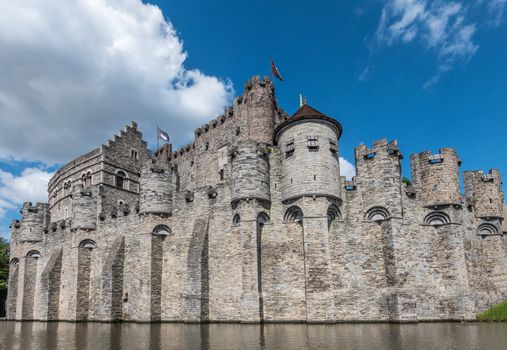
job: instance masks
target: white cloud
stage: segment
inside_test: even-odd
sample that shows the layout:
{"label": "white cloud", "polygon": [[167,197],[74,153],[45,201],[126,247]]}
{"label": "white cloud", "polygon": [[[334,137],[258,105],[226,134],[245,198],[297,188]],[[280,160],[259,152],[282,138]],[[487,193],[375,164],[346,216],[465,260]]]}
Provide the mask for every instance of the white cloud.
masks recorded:
{"label": "white cloud", "polygon": [[4,216],[7,209],[14,209],[24,202],[28,201],[33,202],[47,202],[47,185],[53,173],[51,173],[39,168],[26,168],[18,177],[6,171],[0,170],[0,218]]}
{"label": "white cloud", "polygon": [[352,177],[356,175],[356,171],[354,165],[344,158],[339,156],[340,174],[341,176],[345,176],[348,180],[352,179]]}
{"label": "white cloud", "polygon": [[474,38],[479,22],[492,22],[499,24],[507,4],[507,0],[478,0],[474,2],[459,0],[452,1],[440,0],[435,1],[429,0],[385,0],[375,37],[377,42],[384,45],[391,46],[397,43],[407,44],[417,40],[425,47],[436,52],[439,61],[437,73],[425,83],[424,87],[429,88],[438,83],[442,74],[450,70],[459,61],[467,62],[475,53],[479,47]]}
{"label": "white cloud", "polygon": [[372,67],[371,65],[367,65],[361,72],[358,77],[358,80],[362,82],[368,80],[371,74]]}
{"label": "white cloud", "polygon": [[171,23],[166,20],[159,7],[136,0],[76,0],[72,1],[50,0],[18,0],[0,2],[0,46],[2,50],[0,57],[0,159],[35,160],[50,164],[67,161],[100,145],[131,120],[137,120],[147,136],[158,125],[169,131],[175,143],[185,142],[194,129],[206,120],[219,114],[230,101],[233,93],[231,83],[184,66],[187,56],[182,43]]}

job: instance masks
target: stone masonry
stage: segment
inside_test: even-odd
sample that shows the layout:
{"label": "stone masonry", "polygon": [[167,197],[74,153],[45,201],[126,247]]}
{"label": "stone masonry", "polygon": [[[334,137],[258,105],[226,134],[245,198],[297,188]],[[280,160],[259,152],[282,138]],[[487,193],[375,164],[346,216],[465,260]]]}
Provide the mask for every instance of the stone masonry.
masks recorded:
{"label": "stone masonry", "polygon": [[7,317],[14,320],[236,322],[310,322],[387,321],[406,322],[474,319],[477,313],[507,298],[507,249],[504,199],[498,170],[464,172],[464,195],[460,190],[460,160],[455,149],[442,147],[436,155],[427,151],[410,156],[412,182],[403,179],[401,172],[402,153],[396,141],[378,140],[372,146],[362,145],[355,149],[357,175],[352,179],[341,178],[339,164],[341,123],[304,104],[291,118],[277,105],[272,81],[255,77],[247,82],[244,91],[223,114],[196,129],[193,142],[174,151],[169,143],[150,154],[136,123],[132,123],[102,146],[68,163],[55,173],[48,185],[49,203],[23,204],[22,219],[13,221]]}

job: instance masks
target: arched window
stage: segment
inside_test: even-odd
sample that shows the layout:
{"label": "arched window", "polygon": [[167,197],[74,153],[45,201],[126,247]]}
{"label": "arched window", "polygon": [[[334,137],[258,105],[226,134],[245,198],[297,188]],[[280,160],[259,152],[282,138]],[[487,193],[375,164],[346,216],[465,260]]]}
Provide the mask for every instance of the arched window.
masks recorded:
{"label": "arched window", "polygon": [[330,228],[332,223],[336,220],[341,220],[341,213],[339,209],[336,205],[332,204],[333,205],[330,205],[327,211],[328,226],[328,230]]}
{"label": "arched window", "polygon": [[387,209],[382,207],[371,207],[366,213],[365,218],[366,220],[375,221],[380,221],[385,220],[390,217],[390,215]]}
{"label": "arched window", "polygon": [[258,214],[257,219],[257,223],[262,226],[269,223],[270,222],[270,218],[268,214],[264,212],[262,212]]}
{"label": "arched window", "polygon": [[159,225],[155,227],[152,233],[152,234],[160,236],[167,236],[171,234],[171,229],[168,227],[164,225]]}
{"label": "arched window", "polygon": [[126,185],[126,173],[122,171],[118,171],[116,174],[115,181],[115,186],[118,188],[124,189]]}
{"label": "arched window", "polygon": [[86,175],[84,172],[81,176],[81,183],[84,189],[85,188],[87,187],[86,184]]}
{"label": "arched window", "polygon": [[96,242],[90,239],[86,239],[82,241],[81,241],[79,245],[80,248],[93,249],[97,247]]}
{"label": "arched window", "polygon": [[240,221],[241,219],[239,214],[237,213],[236,213],[233,218],[233,226],[238,226],[240,225]]}
{"label": "arched window", "polygon": [[498,233],[498,228],[494,225],[490,223],[483,223],[479,225],[477,230],[477,234],[482,236],[497,235]]}
{"label": "arched window", "polygon": [[91,171],[88,171],[86,174],[86,186],[84,186],[88,188],[91,187],[92,183],[92,176]]}
{"label": "arched window", "polygon": [[288,208],[284,216],[284,221],[287,222],[296,222],[301,223],[303,220],[303,213],[301,209],[297,206],[291,206],[293,207]]}
{"label": "arched window", "polygon": [[435,211],[430,213],[425,217],[424,222],[425,224],[429,225],[438,226],[450,223],[451,222],[450,218],[446,213],[439,211]]}
{"label": "arched window", "polygon": [[28,257],[35,258],[40,258],[41,256],[40,252],[36,250],[32,250],[28,252],[26,256]]}
{"label": "arched window", "polygon": [[17,258],[12,258],[10,261],[10,265],[15,266],[19,265],[19,259]]}

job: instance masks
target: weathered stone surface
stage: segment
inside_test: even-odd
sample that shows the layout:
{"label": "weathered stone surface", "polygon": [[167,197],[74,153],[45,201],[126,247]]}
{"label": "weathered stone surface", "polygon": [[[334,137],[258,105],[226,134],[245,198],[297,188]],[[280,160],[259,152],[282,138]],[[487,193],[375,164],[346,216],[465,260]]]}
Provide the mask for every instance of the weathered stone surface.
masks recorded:
{"label": "weathered stone surface", "polygon": [[465,196],[459,192],[459,159],[454,149],[442,148],[437,156],[428,152],[412,155],[412,185],[402,181],[401,164],[402,156],[396,141],[378,140],[372,146],[362,145],[355,149],[357,176],[350,180],[340,177],[338,141],[342,125],[307,106],[290,119],[276,104],[272,82],[257,77],[247,82],[244,92],[224,114],[197,129],[194,142],[173,152],[171,145],[164,145],[151,156],[134,122],[105,144],[62,167],[49,182],[49,204],[24,204],[21,221],[13,221],[7,317],[11,319],[112,321],[116,320],[205,322],[212,321],[256,322],[267,321],[327,322],[344,321],[401,321],[473,319],[477,313],[507,298],[507,249],[501,176],[495,169],[488,174],[476,171],[464,173]]}

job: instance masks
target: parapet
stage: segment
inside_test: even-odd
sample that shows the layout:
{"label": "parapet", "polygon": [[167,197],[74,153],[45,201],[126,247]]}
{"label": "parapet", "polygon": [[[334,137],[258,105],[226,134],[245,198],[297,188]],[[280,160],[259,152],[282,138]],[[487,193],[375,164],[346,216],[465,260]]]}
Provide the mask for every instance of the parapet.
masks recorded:
{"label": "parapet", "polygon": [[459,180],[459,169],[461,162],[454,148],[441,148],[437,154],[427,151],[417,154],[411,155],[411,165],[412,181],[416,192],[420,197],[424,206],[433,206],[453,204],[461,204],[461,198]]}
{"label": "parapet", "polygon": [[502,181],[500,173],[497,169],[491,169],[488,173],[484,173],[482,170],[476,171],[465,171],[464,176],[465,196],[471,203],[474,208],[476,218],[503,218],[503,208],[504,194],[502,190]]}
{"label": "parapet", "polygon": [[397,140],[395,140],[388,142],[386,138],[382,138],[382,139],[375,141],[372,148],[370,148],[363,144],[355,148],[355,152],[356,162],[359,162],[363,160],[371,160],[380,157],[385,156],[394,157],[401,160],[403,157],[399,149],[398,145]]}

